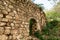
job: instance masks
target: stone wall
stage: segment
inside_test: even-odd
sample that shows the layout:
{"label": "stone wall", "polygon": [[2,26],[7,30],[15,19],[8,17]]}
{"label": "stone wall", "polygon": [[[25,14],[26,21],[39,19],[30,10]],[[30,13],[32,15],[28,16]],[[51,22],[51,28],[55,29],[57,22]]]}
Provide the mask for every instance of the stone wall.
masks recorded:
{"label": "stone wall", "polygon": [[[29,21],[32,17],[33,18],[37,21],[37,30],[41,30],[42,26],[45,25],[46,18],[45,17],[44,12],[39,9],[35,4],[28,0],[0,0],[0,40],[31,40],[32,36],[29,36]],[[33,37],[33,40],[39,40],[37,38]]]}

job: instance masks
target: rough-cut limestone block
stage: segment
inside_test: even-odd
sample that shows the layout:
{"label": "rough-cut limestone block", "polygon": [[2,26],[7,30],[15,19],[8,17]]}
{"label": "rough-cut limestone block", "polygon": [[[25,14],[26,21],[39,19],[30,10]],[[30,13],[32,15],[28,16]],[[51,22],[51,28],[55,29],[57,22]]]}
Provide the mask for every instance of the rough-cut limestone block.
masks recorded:
{"label": "rough-cut limestone block", "polygon": [[15,10],[13,10],[13,12],[16,16],[17,14],[16,15],[17,11]]}
{"label": "rough-cut limestone block", "polygon": [[6,8],[7,12],[11,12],[11,9],[7,7]]}
{"label": "rough-cut limestone block", "polygon": [[12,32],[10,33],[15,35],[17,32],[17,30],[16,29],[12,29],[11,31]]}
{"label": "rough-cut limestone block", "polygon": [[13,39],[16,39],[18,35],[18,30],[14,29],[11,31],[11,34],[13,34]]}
{"label": "rough-cut limestone block", "polygon": [[3,15],[4,14],[8,14],[8,13],[6,10],[2,10]]}
{"label": "rough-cut limestone block", "polygon": [[10,8],[13,8],[13,6],[11,5],[7,6]]}
{"label": "rough-cut limestone block", "polygon": [[11,29],[15,29],[15,26],[12,26]]}
{"label": "rough-cut limestone block", "polygon": [[15,26],[17,27],[21,26],[19,24],[15,23]]}
{"label": "rough-cut limestone block", "polygon": [[24,38],[27,40],[31,40],[31,39],[27,37],[28,38]]}
{"label": "rough-cut limestone block", "polygon": [[9,24],[13,27],[15,26],[14,23]]}
{"label": "rough-cut limestone block", "polygon": [[5,24],[8,26],[11,26],[9,22]]}
{"label": "rough-cut limestone block", "polygon": [[6,6],[8,6],[6,2],[4,0],[3,4]]}
{"label": "rough-cut limestone block", "polygon": [[5,26],[7,24],[4,22],[0,22],[0,26]]}
{"label": "rough-cut limestone block", "polygon": [[25,22],[22,22],[22,24],[25,24]]}
{"label": "rough-cut limestone block", "polygon": [[17,29],[21,27],[18,25],[13,27],[15,27],[15,29]]}
{"label": "rough-cut limestone block", "polygon": [[13,3],[15,3],[15,1],[13,0],[9,0]]}
{"label": "rough-cut limestone block", "polygon": [[2,4],[1,0],[0,3],[1,4]]}
{"label": "rough-cut limestone block", "polygon": [[22,39],[23,37],[20,33],[17,37],[18,40]]}
{"label": "rough-cut limestone block", "polygon": [[9,19],[9,21],[11,24],[14,20],[13,19]]}
{"label": "rough-cut limestone block", "polygon": [[17,23],[17,24],[22,22],[20,21],[14,20],[13,23]]}
{"label": "rough-cut limestone block", "polygon": [[10,34],[11,32],[11,27],[5,27],[5,34]]}
{"label": "rough-cut limestone block", "polygon": [[19,20],[19,15],[16,14],[15,16],[15,20]]}
{"label": "rough-cut limestone block", "polygon": [[24,37],[28,37],[29,33],[27,32],[23,33],[24,35]]}
{"label": "rough-cut limestone block", "polygon": [[17,35],[13,35],[13,40],[16,40],[17,39]]}
{"label": "rough-cut limestone block", "polygon": [[19,32],[17,33],[21,34],[24,33],[20,30],[23,28],[19,28],[18,30]]}
{"label": "rough-cut limestone block", "polygon": [[7,36],[3,34],[4,35],[0,35],[0,40],[7,40],[9,38]]}
{"label": "rough-cut limestone block", "polygon": [[14,16],[16,15],[12,12],[10,12],[9,14],[10,16]]}
{"label": "rough-cut limestone block", "polygon": [[0,35],[4,33],[4,28],[2,27],[0,27]]}
{"label": "rough-cut limestone block", "polygon": [[31,40],[32,38],[33,37],[29,36],[28,35],[27,40]]}
{"label": "rough-cut limestone block", "polygon": [[23,28],[25,26],[21,25],[19,25]]}
{"label": "rough-cut limestone block", "polygon": [[5,18],[3,18],[2,21],[4,22],[8,22],[9,19]]}
{"label": "rough-cut limestone block", "polygon": [[18,7],[17,9],[18,13],[20,10]]}
{"label": "rough-cut limestone block", "polygon": [[3,17],[3,14],[0,14],[0,17]]}
{"label": "rough-cut limestone block", "polygon": [[9,40],[12,40],[13,39],[13,35],[10,35],[9,38]]}
{"label": "rough-cut limestone block", "polygon": [[0,18],[0,21],[2,21],[2,18]]}
{"label": "rough-cut limestone block", "polygon": [[4,6],[0,5],[0,9],[5,9]]}
{"label": "rough-cut limestone block", "polygon": [[12,16],[8,15],[5,16],[7,17],[5,18],[12,19]]}

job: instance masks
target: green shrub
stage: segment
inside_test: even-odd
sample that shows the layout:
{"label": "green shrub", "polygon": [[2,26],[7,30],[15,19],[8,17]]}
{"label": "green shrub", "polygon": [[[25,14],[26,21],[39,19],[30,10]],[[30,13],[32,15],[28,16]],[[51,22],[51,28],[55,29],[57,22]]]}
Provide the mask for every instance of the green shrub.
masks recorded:
{"label": "green shrub", "polygon": [[[57,24],[58,25],[58,21],[57,20],[54,20],[47,23],[46,27],[45,27],[42,29],[42,34],[39,31],[37,31],[34,33],[35,37],[39,38],[40,40],[59,40],[59,38],[56,37],[56,32],[58,30]],[[46,38],[44,38],[45,36],[48,36],[48,38],[47,39]],[[44,35],[46,35],[44,36]],[[51,36],[52,35],[52,36]],[[44,36],[44,37],[43,36]]]}
{"label": "green shrub", "polygon": [[40,40],[44,40],[42,36],[43,35],[39,33],[41,32],[37,31],[34,33],[34,36],[40,39]]}

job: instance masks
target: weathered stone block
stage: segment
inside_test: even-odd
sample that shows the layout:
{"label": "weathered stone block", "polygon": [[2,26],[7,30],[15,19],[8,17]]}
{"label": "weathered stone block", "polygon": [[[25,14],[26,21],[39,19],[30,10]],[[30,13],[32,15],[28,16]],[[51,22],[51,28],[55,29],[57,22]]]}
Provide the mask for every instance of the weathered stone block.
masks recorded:
{"label": "weathered stone block", "polygon": [[4,22],[8,22],[9,19],[5,18],[3,18],[2,21]]}
{"label": "weathered stone block", "polygon": [[8,15],[5,16],[7,17],[5,18],[12,19],[12,16]]}
{"label": "weathered stone block", "polygon": [[10,16],[14,16],[16,15],[12,12],[10,12],[9,14]]}
{"label": "weathered stone block", "polygon": [[0,18],[0,21],[2,21],[2,18]]}
{"label": "weathered stone block", "polygon": [[16,16],[17,14],[16,15],[17,11],[15,10],[13,10],[13,12]]}
{"label": "weathered stone block", "polygon": [[4,32],[4,27],[0,27],[0,34],[1,36]]}
{"label": "weathered stone block", "polygon": [[5,35],[0,35],[0,40],[7,40],[9,38]]}
{"label": "weathered stone block", "polygon": [[15,26],[14,23],[11,23],[11,26],[14,27]]}
{"label": "weathered stone block", "polygon": [[0,5],[0,9],[5,9],[4,6]]}
{"label": "weathered stone block", "polygon": [[6,10],[2,10],[3,15],[4,14],[8,14],[8,13]]}
{"label": "weathered stone block", "polygon": [[5,33],[3,34],[10,34],[11,32],[11,27],[5,27]]}
{"label": "weathered stone block", "polygon": [[6,8],[7,12],[11,12],[11,9],[7,7]]}
{"label": "weathered stone block", "polygon": [[15,20],[19,20],[19,15],[16,14],[15,16]]}
{"label": "weathered stone block", "polygon": [[18,35],[18,30],[16,29],[12,29],[11,34],[16,35]]}
{"label": "weathered stone block", "polygon": [[17,39],[17,35],[13,35],[13,40],[16,40]]}
{"label": "weathered stone block", "polygon": [[23,37],[24,39],[23,35],[19,34],[17,37],[18,40],[22,39]]}
{"label": "weathered stone block", "polygon": [[13,8],[13,6],[11,5],[7,6],[10,8]]}
{"label": "weathered stone block", "polygon": [[5,24],[7,25],[5,26],[11,26],[9,22]]}
{"label": "weathered stone block", "polygon": [[14,20],[13,19],[9,19],[9,21],[11,24]]}
{"label": "weathered stone block", "polygon": [[12,40],[13,39],[13,35],[10,35],[9,38],[9,40]]}
{"label": "weathered stone block", "polygon": [[17,27],[21,26],[17,23],[15,23],[15,26]]}
{"label": "weathered stone block", "polygon": [[0,17],[3,17],[3,14],[0,14]]}
{"label": "weathered stone block", "polygon": [[7,24],[4,22],[0,22],[0,26],[5,26]]}

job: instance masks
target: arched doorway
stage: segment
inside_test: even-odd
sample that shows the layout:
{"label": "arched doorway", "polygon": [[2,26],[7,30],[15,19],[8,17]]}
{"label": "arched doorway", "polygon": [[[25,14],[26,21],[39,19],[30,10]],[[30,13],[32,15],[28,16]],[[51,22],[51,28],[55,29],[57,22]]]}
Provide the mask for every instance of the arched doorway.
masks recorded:
{"label": "arched doorway", "polygon": [[36,20],[32,18],[31,20],[30,18],[29,25],[29,32],[30,30],[29,34],[31,35],[35,35],[34,34],[37,29],[37,21]]}

